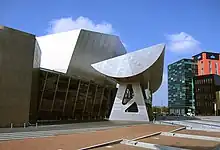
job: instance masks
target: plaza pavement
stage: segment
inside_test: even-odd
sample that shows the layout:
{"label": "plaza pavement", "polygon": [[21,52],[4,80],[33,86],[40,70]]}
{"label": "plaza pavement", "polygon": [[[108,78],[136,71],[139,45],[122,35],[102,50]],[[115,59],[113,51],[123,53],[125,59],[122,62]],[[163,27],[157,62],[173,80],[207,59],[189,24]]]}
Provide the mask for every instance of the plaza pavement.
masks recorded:
{"label": "plaza pavement", "polygon": [[157,121],[153,123],[121,121],[108,121],[98,122],[80,123],[60,125],[53,125],[12,129],[4,128],[0,129],[0,149],[9,150],[55,150],[92,149],[114,149],[118,150],[125,149],[127,150],[132,149],[168,149],[179,150],[190,149],[197,150],[220,149],[220,122],[214,116],[214,121],[210,120],[205,119],[197,120],[167,120]]}

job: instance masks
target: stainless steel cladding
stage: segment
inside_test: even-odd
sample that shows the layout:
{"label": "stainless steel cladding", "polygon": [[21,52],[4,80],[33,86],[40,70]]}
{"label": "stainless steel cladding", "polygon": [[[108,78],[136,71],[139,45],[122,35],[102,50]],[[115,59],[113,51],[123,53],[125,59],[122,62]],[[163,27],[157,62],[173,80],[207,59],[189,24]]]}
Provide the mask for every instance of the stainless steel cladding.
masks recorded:
{"label": "stainless steel cladding", "polygon": [[113,58],[100,62],[91,65],[96,69],[96,70],[105,75],[112,78],[116,79],[119,83],[122,81],[126,82],[130,82],[135,80],[139,80],[144,87],[147,88],[148,84],[148,82],[150,82],[152,92],[155,92],[160,86],[162,81],[163,71],[164,58],[165,44],[159,44],[147,48],[136,51],[120,56]]}
{"label": "stainless steel cladding", "polygon": [[91,64],[111,58],[122,55],[126,53],[126,51],[123,45],[118,36],[111,35],[80,29],[82,30],[76,30],[60,33],[38,37],[38,41],[42,52],[42,62],[41,67],[65,73],[68,75],[76,75],[86,79],[93,80],[99,83],[103,83],[108,79],[93,68]]}

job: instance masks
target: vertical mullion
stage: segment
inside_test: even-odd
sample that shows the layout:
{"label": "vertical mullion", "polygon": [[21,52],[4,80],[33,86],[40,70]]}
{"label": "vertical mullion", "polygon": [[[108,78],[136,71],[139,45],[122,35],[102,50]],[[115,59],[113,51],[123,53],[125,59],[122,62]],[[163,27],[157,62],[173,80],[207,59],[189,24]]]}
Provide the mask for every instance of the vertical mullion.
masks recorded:
{"label": "vertical mullion", "polygon": [[78,99],[79,92],[81,84],[81,80],[79,80],[77,91],[75,99],[75,103],[74,103],[72,115],[74,116],[75,113],[76,103]]}
{"label": "vertical mullion", "polygon": [[71,77],[69,77],[67,89],[66,93],[65,98],[63,109],[63,114],[64,112],[66,103],[68,95],[70,83],[71,81]]}
{"label": "vertical mullion", "polygon": [[53,98],[53,100],[51,108],[51,113],[53,110],[55,101],[57,89],[58,89],[58,86],[60,75],[58,75],[56,86],[55,91]]}
{"label": "vertical mullion", "polygon": [[111,93],[111,89],[109,87],[108,91],[109,93],[108,92],[107,102],[106,106],[107,105],[105,116],[106,117],[108,112],[109,112],[110,99]]}
{"label": "vertical mullion", "polygon": [[86,108],[86,107],[88,95],[90,86],[90,82],[89,82],[86,94],[84,107],[83,110],[83,116]]}
{"label": "vertical mullion", "polygon": [[92,115],[93,116],[94,105],[96,100],[96,95],[98,87],[98,85],[96,85],[96,88],[94,98],[92,104],[92,113],[91,111]]}
{"label": "vertical mullion", "polygon": [[39,105],[38,112],[40,111],[43,99],[43,97],[46,85],[48,76],[48,72],[46,72],[46,75],[44,81],[44,85],[42,90],[41,97]]}
{"label": "vertical mullion", "polygon": [[103,87],[103,89],[101,99],[100,105],[99,109],[98,116],[100,116],[100,113],[102,104],[104,97],[105,87]]}

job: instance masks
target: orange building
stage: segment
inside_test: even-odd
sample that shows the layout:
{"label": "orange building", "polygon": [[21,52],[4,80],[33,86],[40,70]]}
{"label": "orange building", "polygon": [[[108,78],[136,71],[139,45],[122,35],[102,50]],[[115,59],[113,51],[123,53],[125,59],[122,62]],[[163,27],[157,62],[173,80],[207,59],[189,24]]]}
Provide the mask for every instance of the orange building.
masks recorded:
{"label": "orange building", "polygon": [[198,67],[198,75],[202,75],[215,74],[220,75],[220,58],[219,53],[203,52],[199,54],[198,54],[194,56],[193,55],[193,60],[197,61]]}

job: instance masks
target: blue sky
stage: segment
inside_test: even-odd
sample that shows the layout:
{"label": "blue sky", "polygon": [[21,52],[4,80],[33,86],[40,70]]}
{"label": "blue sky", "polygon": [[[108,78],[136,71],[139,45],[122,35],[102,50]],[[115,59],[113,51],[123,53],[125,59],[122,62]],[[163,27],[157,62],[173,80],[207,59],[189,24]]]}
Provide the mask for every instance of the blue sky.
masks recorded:
{"label": "blue sky", "polygon": [[102,32],[119,35],[126,47],[127,51],[132,51],[156,44],[166,42],[167,46],[165,60],[164,80],[162,86],[154,95],[154,105],[167,105],[167,64],[171,63],[177,60],[185,57],[189,57],[201,51],[207,51],[220,52],[220,0],[138,0],[134,1],[122,0],[110,0],[106,1],[102,0],[39,0],[36,1],[32,0],[1,0],[0,11],[0,24],[28,32],[41,36],[46,34],[64,31],[79,28],[85,28]]}

